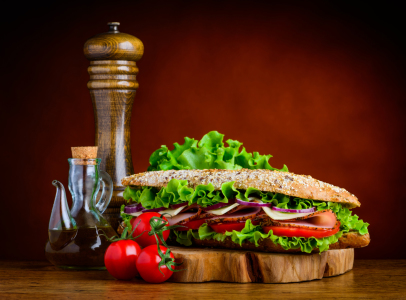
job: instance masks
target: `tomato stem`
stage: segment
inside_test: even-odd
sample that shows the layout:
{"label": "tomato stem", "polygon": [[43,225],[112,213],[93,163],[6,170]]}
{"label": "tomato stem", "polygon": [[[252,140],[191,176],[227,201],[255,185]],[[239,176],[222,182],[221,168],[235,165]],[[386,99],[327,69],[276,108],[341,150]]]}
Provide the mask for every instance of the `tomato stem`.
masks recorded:
{"label": "tomato stem", "polygon": [[174,259],[171,257],[170,256],[171,252],[169,248],[168,247],[165,253],[164,253],[161,251],[159,242],[157,236],[156,234],[155,236],[157,243],[157,247],[158,253],[161,259],[160,263],[158,264],[158,268],[164,277],[165,276],[161,269],[161,266],[165,265],[170,271],[175,272],[182,271],[186,269],[177,270],[172,267],[175,266],[179,266],[183,264],[183,262],[179,263],[176,263]]}
{"label": "tomato stem", "polygon": [[166,226],[169,222],[162,218],[163,214],[159,217],[152,217],[150,220],[151,231],[147,234],[150,236],[154,235],[158,235],[159,238],[164,246],[168,247],[163,237],[163,233],[164,231],[174,229],[180,227],[184,227],[186,226],[178,225]]}
{"label": "tomato stem", "polygon": [[99,230],[104,233],[100,234],[100,235],[105,237],[107,241],[112,242],[116,242],[122,240],[134,240],[142,235],[142,234],[147,231],[145,229],[142,233],[135,237],[132,236],[136,228],[137,228],[141,221],[135,225],[131,233],[128,236],[128,227],[125,227],[122,234],[121,233],[121,237],[119,237],[115,235],[113,237],[109,238],[105,233],[103,230]]}
{"label": "tomato stem", "polygon": [[[171,252],[169,248],[164,239],[163,234],[164,231],[169,230],[180,227],[184,227],[186,226],[177,225],[167,226],[169,222],[162,218],[164,214],[159,217],[152,217],[150,220],[151,231],[147,234],[151,236],[154,235],[156,240],[157,244],[158,253],[161,259],[160,263],[158,264],[158,268],[164,277],[165,276],[161,269],[161,266],[165,265],[170,271],[175,272],[181,271],[185,269],[179,270],[175,270],[173,266],[179,266],[183,264],[183,262],[177,264],[174,259],[170,257]],[[159,240],[161,240],[162,244],[168,248],[164,254],[160,248],[160,244]]]}

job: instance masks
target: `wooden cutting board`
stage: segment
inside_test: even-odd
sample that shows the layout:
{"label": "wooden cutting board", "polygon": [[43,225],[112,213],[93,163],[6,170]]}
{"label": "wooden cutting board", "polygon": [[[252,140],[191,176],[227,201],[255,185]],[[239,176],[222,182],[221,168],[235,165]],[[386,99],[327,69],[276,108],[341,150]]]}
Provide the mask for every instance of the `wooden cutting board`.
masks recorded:
{"label": "wooden cutting board", "polygon": [[329,250],[320,254],[292,254],[270,253],[223,249],[199,248],[187,248],[170,246],[177,262],[183,261],[183,265],[177,268],[186,270],[175,272],[169,280],[173,282],[202,282],[215,281],[245,283],[251,283],[255,282],[264,283],[284,283],[308,281],[342,274],[352,269],[354,260],[354,249]]}

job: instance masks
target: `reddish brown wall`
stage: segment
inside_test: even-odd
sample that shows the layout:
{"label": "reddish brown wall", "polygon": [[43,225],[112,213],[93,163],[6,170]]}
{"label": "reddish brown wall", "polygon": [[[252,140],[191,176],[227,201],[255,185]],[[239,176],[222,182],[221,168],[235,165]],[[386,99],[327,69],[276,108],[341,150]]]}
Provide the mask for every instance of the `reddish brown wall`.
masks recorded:
{"label": "reddish brown wall", "polygon": [[371,246],[356,251],[357,258],[405,258],[405,236],[404,231],[405,197],[403,193],[405,160],[404,81],[404,61],[400,32],[396,26],[397,8],[369,6],[368,10],[353,5],[320,3],[309,6],[265,4],[257,1],[236,1],[200,2],[194,1],[177,2],[131,1],[126,4],[68,5],[55,4],[51,7],[16,8],[10,16],[13,25],[4,26],[3,41],[7,43],[7,54],[2,56],[3,89],[1,114],[3,179],[1,217],[3,231],[0,258],[25,259],[44,259],[43,250],[47,236],[47,227],[55,191],[50,181],[57,179],[66,184],[71,146],[94,144],[94,120],[90,96],[86,87],[88,65],[81,48],[88,37],[106,30],[107,21],[121,21],[120,30],[137,36],[145,43],[145,54],[139,63],[139,88],[132,117],[132,150],[135,172],[147,169],[149,155],[161,145],[182,142],[184,136],[199,138],[209,130],[218,130],[230,138],[243,141],[248,151],[274,155],[270,163],[278,168],[286,163],[291,171],[312,176],[345,188],[359,197],[362,204],[355,212],[370,224]]}

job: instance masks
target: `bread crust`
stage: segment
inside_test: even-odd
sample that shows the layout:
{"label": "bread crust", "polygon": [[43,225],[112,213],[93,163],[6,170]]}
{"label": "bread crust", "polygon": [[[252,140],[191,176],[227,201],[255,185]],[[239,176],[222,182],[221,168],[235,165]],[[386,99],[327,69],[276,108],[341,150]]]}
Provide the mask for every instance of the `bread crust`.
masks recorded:
{"label": "bread crust", "polygon": [[[255,246],[255,244],[248,241],[243,242],[241,246],[238,244],[233,242],[229,236],[223,242],[212,239],[199,240],[192,238],[193,246],[202,247],[208,247],[228,249],[246,250],[250,250],[262,252],[285,253],[303,253],[300,248],[296,249],[291,249],[287,250],[283,249],[280,245],[273,243],[271,239],[263,239],[258,241],[259,247]],[[367,246],[370,242],[370,238],[369,234],[361,235],[355,232],[350,232],[344,234],[337,242],[329,246],[329,250],[337,249],[356,248],[361,248]],[[315,253],[319,252],[318,248],[314,248],[312,252]]]}
{"label": "bread crust", "polygon": [[181,180],[188,180],[188,187],[195,187],[201,184],[207,185],[211,182],[216,190],[220,190],[222,184],[227,182],[234,181],[234,186],[238,189],[246,190],[251,187],[261,190],[307,199],[341,203],[345,206],[350,208],[359,207],[360,203],[357,198],[346,190],[313,178],[307,175],[299,175],[292,173],[260,169],[256,170],[245,169],[235,170],[209,169],[203,170],[175,170],[146,172],[132,175],[122,179],[123,186],[151,186],[159,188],[166,187],[170,180],[174,178]]}
{"label": "bread crust", "polygon": [[370,237],[369,233],[362,235],[358,233],[354,232],[348,232],[350,233],[343,234],[343,236],[335,243],[331,245],[330,244],[330,249],[336,249],[355,248],[361,248],[369,245],[370,241]]}

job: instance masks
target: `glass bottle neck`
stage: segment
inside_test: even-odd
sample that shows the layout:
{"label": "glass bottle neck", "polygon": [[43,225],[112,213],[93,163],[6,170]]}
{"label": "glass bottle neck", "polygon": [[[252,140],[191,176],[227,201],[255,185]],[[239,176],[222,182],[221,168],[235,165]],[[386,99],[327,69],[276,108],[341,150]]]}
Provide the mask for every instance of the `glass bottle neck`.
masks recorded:
{"label": "glass bottle neck", "polygon": [[68,160],[70,164],[69,177],[69,189],[72,195],[73,202],[72,209],[72,213],[79,211],[77,210],[94,211],[95,209],[95,199],[99,190],[100,186],[99,173],[99,167],[100,159],[89,160],[73,159]]}

